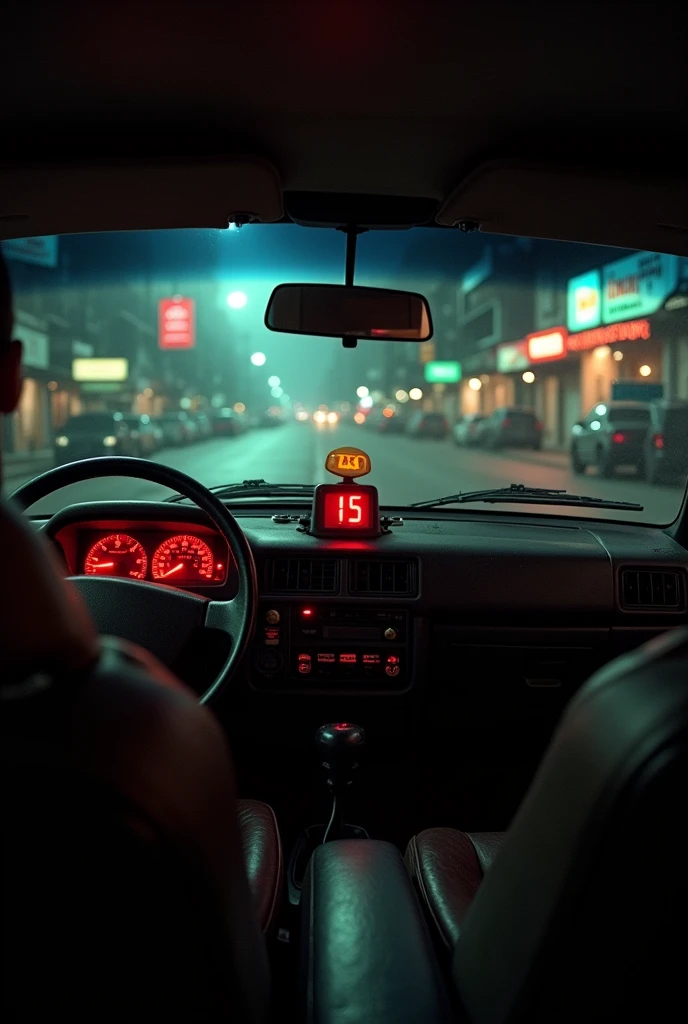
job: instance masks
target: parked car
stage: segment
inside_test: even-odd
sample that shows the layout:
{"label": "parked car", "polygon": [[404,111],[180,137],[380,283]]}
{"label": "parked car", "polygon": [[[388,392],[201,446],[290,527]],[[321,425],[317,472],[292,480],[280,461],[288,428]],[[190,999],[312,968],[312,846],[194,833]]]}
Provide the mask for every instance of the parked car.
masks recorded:
{"label": "parked car", "polygon": [[450,427],[448,419],[444,414],[435,412],[425,412],[421,411],[412,415],[407,426],[407,433],[412,436],[420,438],[429,438],[439,440],[446,438],[450,432]]}
{"label": "parked car", "polygon": [[197,436],[199,440],[203,440],[212,437],[213,433],[213,428],[210,418],[207,413],[200,411],[187,414],[195,424],[197,431]]}
{"label": "parked car", "polygon": [[481,425],[485,423],[487,417],[481,413],[471,413],[462,417],[454,423],[452,434],[456,445],[471,446],[476,446],[480,441]]}
{"label": "parked car", "polygon": [[138,441],[132,437],[131,431],[123,413],[100,411],[86,413],[70,418],[57,435],[54,442],[55,464],[60,465],[83,459],[107,455],[138,456]]}
{"label": "parked car", "polygon": [[165,447],[177,447],[188,443],[188,437],[186,427],[182,417],[185,415],[178,412],[168,412],[159,416],[157,420],[158,424],[162,431],[164,444]]}
{"label": "parked car", "polygon": [[542,440],[542,423],[533,410],[516,407],[501,407],[496,410],[480,424],[478,436],[481,445],[495,449],[507,447],[540,449]]}
{"label": "parked car", "polygon": [[688,473],[688,402],[662,400],[651,403],[649,409],[650,413],[649,424],[645,439],[644,456],[644,467],[647,480],[651,483],[680,482],[682,486]]}
{"label": "parked car", "polygon": [[132,453],[139,457],[148,458],[159,450],[158,432],[149,415],[123,414],[123,422],[128,426],[132,448]]}
{"label": "parked car", "polygon": [[365,420],[365,426],[381,433],[401,433],[406,429],[408,421],[401,409],[388,405],[388,406],[371,409]]}
{"label": "parked car", "polygon": [[216,436],[231,437],[236,436],[244,431],[245,427],[239,415],[232,408],[223,408],[214,411],[211,422],[213,434]]}
{"label": "parked car", "polygon": [[571,466],[574,473],[584,473],[588,466],[595,466],[601,476],[610,477],[623,465],[634,467],[638,472],[642,472],[644,467],[646,438],[650,424],[650,407],[648,403],[629,401],[598,402],[584,419],[573,426],[571,446]]}

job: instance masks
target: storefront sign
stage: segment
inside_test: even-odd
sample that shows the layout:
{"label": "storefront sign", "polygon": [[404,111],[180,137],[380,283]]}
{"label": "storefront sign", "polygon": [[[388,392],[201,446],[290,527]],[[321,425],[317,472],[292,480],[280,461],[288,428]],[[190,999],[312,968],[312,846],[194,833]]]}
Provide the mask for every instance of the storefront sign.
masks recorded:
{"label": "storefront sign", "polygon": [[58,236],[36,236],[27,238],[11,239],[2,242],[2,251],[6,259],[19,261],[50,268],[55,268],[58,263]]}
{"label": "storefront sign", "polygon": [[526,336],[528,356],[531,363],[536,363],[557,360],[566,357],[566,344],[567,332],[564,327],[558,327],[553,329],[530,334]]}
{"label": "storefront sign", "polygon": [[159,300],[158,344],[161,349],[186,349],[193,348],[195,344],[194,305],[194,299],[176,296]]}
{"label": "storefront sign", "polygon": [[127,358],[113,357],[111,358],[76,358],[72,360],[72,378],[78,382],[121,382],[128,379],[128,362]]}
{"label": "storefront sign", "polygon": [[425,364],[424,373],[425,380],[430,383],[455,383],[461,380],[461,366],[459,362],[451,361],[434,361]]}
{"label": "storefront sign", "polygon": [[602,320],[606,323],[614,323],[635,316],[647,316],[658,310],[678,286],[678,256],[641,252],[607,265],[603,269]]}
{"label": "storefront sign", "polygon": [[50,367],[50,351],[48,335],[20,323],[16,323],[13,332],[13,337],[22,342],[22,367],[46,370]]}
{"label": "storefront sign", "polygon": [[639,319],[597,328],[576,334],[569,334],[567,342],[568,351],[586,351],[598,347],[627,341],[646,340],[651,337],[651,328],[650,321],[645,319]]}
{"label": "storefront sign", "polygon": [[521,371],[528,368],[529,364],[527,345],[525,340],[515,342],[502,344],[496,347],[496,368],[499,373],[507,373]]}
{"label": "storefront sign", "polygon": [[579,331],[584,328],[596,327],[601,321],[601,276],[599,270],[592,270],[569,280],[567,292],[567,321],[568,329],[572,331]]}

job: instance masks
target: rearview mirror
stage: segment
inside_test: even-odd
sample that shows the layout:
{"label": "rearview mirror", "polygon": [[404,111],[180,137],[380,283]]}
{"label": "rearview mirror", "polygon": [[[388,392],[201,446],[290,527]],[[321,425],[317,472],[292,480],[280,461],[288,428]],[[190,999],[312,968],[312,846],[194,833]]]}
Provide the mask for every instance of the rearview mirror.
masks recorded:
{"label": "rearview mirror", "polygon": [[265,325],[269,330],[285,333],[360,339],[411,341],[424,341],[432,337],[432,318],[427,300],[419,293],[361,286],[318,284],[284,284],[276,287],[269,300],[265,316]]}

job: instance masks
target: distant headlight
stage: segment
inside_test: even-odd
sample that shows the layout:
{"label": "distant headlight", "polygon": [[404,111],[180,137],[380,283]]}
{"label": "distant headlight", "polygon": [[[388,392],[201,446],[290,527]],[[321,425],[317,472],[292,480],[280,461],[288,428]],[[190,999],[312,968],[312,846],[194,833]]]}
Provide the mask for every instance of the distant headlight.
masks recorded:
{"label": "distant headlight", "polygon": [[332,411],[327,414],[327,422],[331,424],[336,424],[339,418],[337,412]]}
{"label": "distant headlight", "polygon": [[108,435],[103,438],[103,445],[106,447],[115,447],[117,444],[117,437],[113,435]]}
{"label": "distant headlight", "polygon": [[62,435],[55,438],[55,444],[60,447],[67,447],[69,444],[69,440],[66,436]]}

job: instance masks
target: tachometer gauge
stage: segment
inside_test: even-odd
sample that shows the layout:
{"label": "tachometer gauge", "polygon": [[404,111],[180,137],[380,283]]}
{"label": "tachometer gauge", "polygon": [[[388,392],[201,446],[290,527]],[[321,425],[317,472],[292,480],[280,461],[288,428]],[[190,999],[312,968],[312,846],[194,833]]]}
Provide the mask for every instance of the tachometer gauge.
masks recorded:
{"label": "tachometer gauge", "polygon": [[147,555],[141,544],[132,536],[122,533],[114,533],[100,539],[88,550],[84,562],[84,573],[93,575],[114,576],[144,580],[147,570]]}
{"label": "tachometer gauge", "polygon": [[196,536],[183,534],[172,537],[162,543],[153,554],[151,566],[153,579],[173,584],[190,583],[200,583],[214,580],[214,556],[208,544]]}

